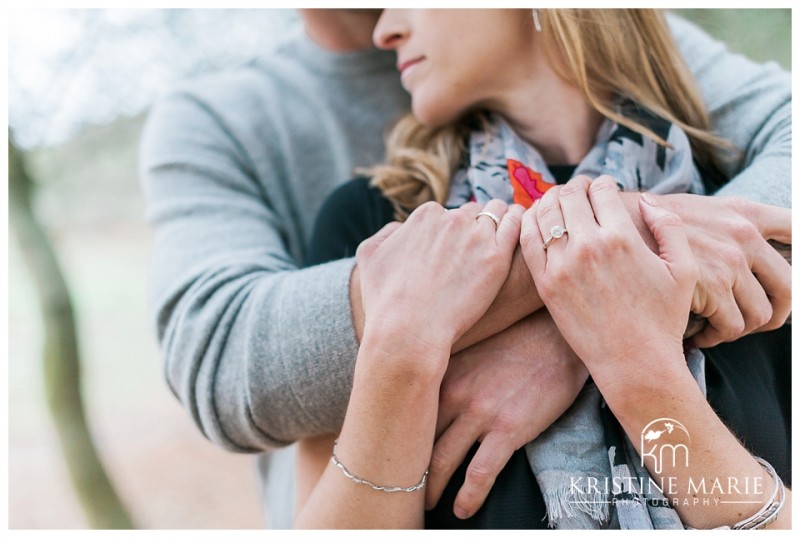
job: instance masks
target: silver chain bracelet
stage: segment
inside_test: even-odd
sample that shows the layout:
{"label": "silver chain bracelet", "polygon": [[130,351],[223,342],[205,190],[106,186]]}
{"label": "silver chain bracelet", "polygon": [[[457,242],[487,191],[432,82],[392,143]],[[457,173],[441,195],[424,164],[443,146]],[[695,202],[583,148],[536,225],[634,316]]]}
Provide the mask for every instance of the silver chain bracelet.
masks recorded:
{"label": "silver chain bracelet", "polygon": [[734,530],[750,530],[763,528],[776,520],[785,502],[786,496],[786,490],[783,482],[772,465],[762,458],[756,457],[756,461],[769,473],[774,483],[773,491],[769,501],[754,515],[737,523],[731,527]]}
{"label": "silver chain bracelet", "polygon": [[391,486],[384,486],[378,485],[366,479],[357,476],[350,472],[338,459],[336,453],[338,439],[334,442],[331,461],[334,465],[339,468],[346,477],[355,483],[368,486],[377,491],[387,492],[385,493],[404,492],[410,493],[422,489],[426,484],[429,471],[426,469],[419,483],[415,485],[407,487]]}
{"label": "silver chain bracelet", "polygon": [[[757,513],[731,526],[721,526],[710,530],[755,530],[763,528],[776,520],[781,510],[785,503],[786,495],[786,491],[785,486],[782,480],[778,475],[773,466],[763,459],[758,457],[753,457],[769,474],[773,481],[774,487],[770,498]],[[694,529],[687,526],[686,529]]]}

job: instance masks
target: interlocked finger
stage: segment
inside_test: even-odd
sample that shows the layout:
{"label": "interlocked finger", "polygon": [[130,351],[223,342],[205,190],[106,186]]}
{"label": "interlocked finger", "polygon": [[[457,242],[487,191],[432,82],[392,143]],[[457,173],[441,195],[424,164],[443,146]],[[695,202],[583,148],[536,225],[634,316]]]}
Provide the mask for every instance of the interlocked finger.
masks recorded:
{"label": "interlocked finger", "polygon": [[494,231],[496,232],[504,215],[507,210],[507,204],[501,200],[493,199],[488,202],[476,217],[476,221],[483,227],[489,228],[488,223],[491,223],[494,227]]}

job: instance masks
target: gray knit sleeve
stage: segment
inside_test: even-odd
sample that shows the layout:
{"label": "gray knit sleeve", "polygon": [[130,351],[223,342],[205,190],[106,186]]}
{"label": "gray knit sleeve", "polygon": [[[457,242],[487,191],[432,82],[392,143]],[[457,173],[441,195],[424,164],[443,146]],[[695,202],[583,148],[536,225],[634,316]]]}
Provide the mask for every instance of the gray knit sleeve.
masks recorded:
{"label": "gray knit sleeve", "polygon": [[758,64],[738,54],[731,53],[726,47],[689,22],[671,15],[668,20],[675,39],[689,67],[696,79],[709,112],[713,131],[734,143],[742,152],[723,161],[723,173],[731,180],[715,194],[737,196],[768,204],[791,207],[791,76],[774,62]]}
{"label": "gray knit sleeve", "polygon": [[[151,111],[143,133],[140,151],[140,174],[147,205],[147,216],[155,231],[150,273],[150,300],[169,384],[207,438],[230,450],[251,452],[284,445],[297,439],[331,430],[342,422],[350,390],[357,345],[351,319],[348,284],[354,260],[345,260],[301,270],[287,243],[287,219],[274,210],[264,186],[272,183],[255,179],[247,154],[223,120],[192,94],[176,92],[161,100]],[[313,386],[307,379],[325,380]]]}

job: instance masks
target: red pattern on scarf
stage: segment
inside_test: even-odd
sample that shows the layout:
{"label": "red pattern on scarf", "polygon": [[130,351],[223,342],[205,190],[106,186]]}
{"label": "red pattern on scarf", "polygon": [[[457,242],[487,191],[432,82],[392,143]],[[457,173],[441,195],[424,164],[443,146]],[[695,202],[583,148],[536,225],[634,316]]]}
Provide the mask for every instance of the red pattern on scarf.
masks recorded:
{"label": "red pattern on scarf", "polygon": [[514,193],[514,203],[522,205],[526,208],[530,207],[534,201],[541,198],[547,190],[555,186],[545,181],[540,173],[535,171],[518,161],[511,159],[507,159],[507,166]]}

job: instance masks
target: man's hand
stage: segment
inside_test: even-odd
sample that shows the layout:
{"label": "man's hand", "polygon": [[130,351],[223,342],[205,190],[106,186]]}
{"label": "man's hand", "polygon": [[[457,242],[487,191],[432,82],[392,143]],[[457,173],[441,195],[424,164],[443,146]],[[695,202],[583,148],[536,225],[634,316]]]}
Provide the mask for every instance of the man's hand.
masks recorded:
{"label": "man's hand", "polygon": [[475,442],[480,441],[480,447],[468,467],[464,484],[456,497],[454,512],[460,518],[470,517],[481,507],[497,476],[515,451],[536,437],[569,408],[589,376],[586,369],[562,338],[550,316],[545,310],[541,310],[500,333],[453,356],[450,361],[441,386],[436,442],[434,446],[426,495],[426,507],[430,509],[437,504],[449,480]]}
{"label": "man's hand", "polygon": [[[707,319],[708,325],[692,339],[700,347],[710,347],[725,341],[731,341],[749,333],[776,329],[784,324],[791,311],[791,266],[766,240],[773,240],[791,245],[791,210],[731,197],[718,197],[684,194],[654,195],[660,205],[680,216],[686,230],[690,246],[699,268],[698,282],[693,297],[691,311]],[[627,209],[649,246],[655,248],[652,236],[642,220],[638,207],[639,193],[621,193]]]}

